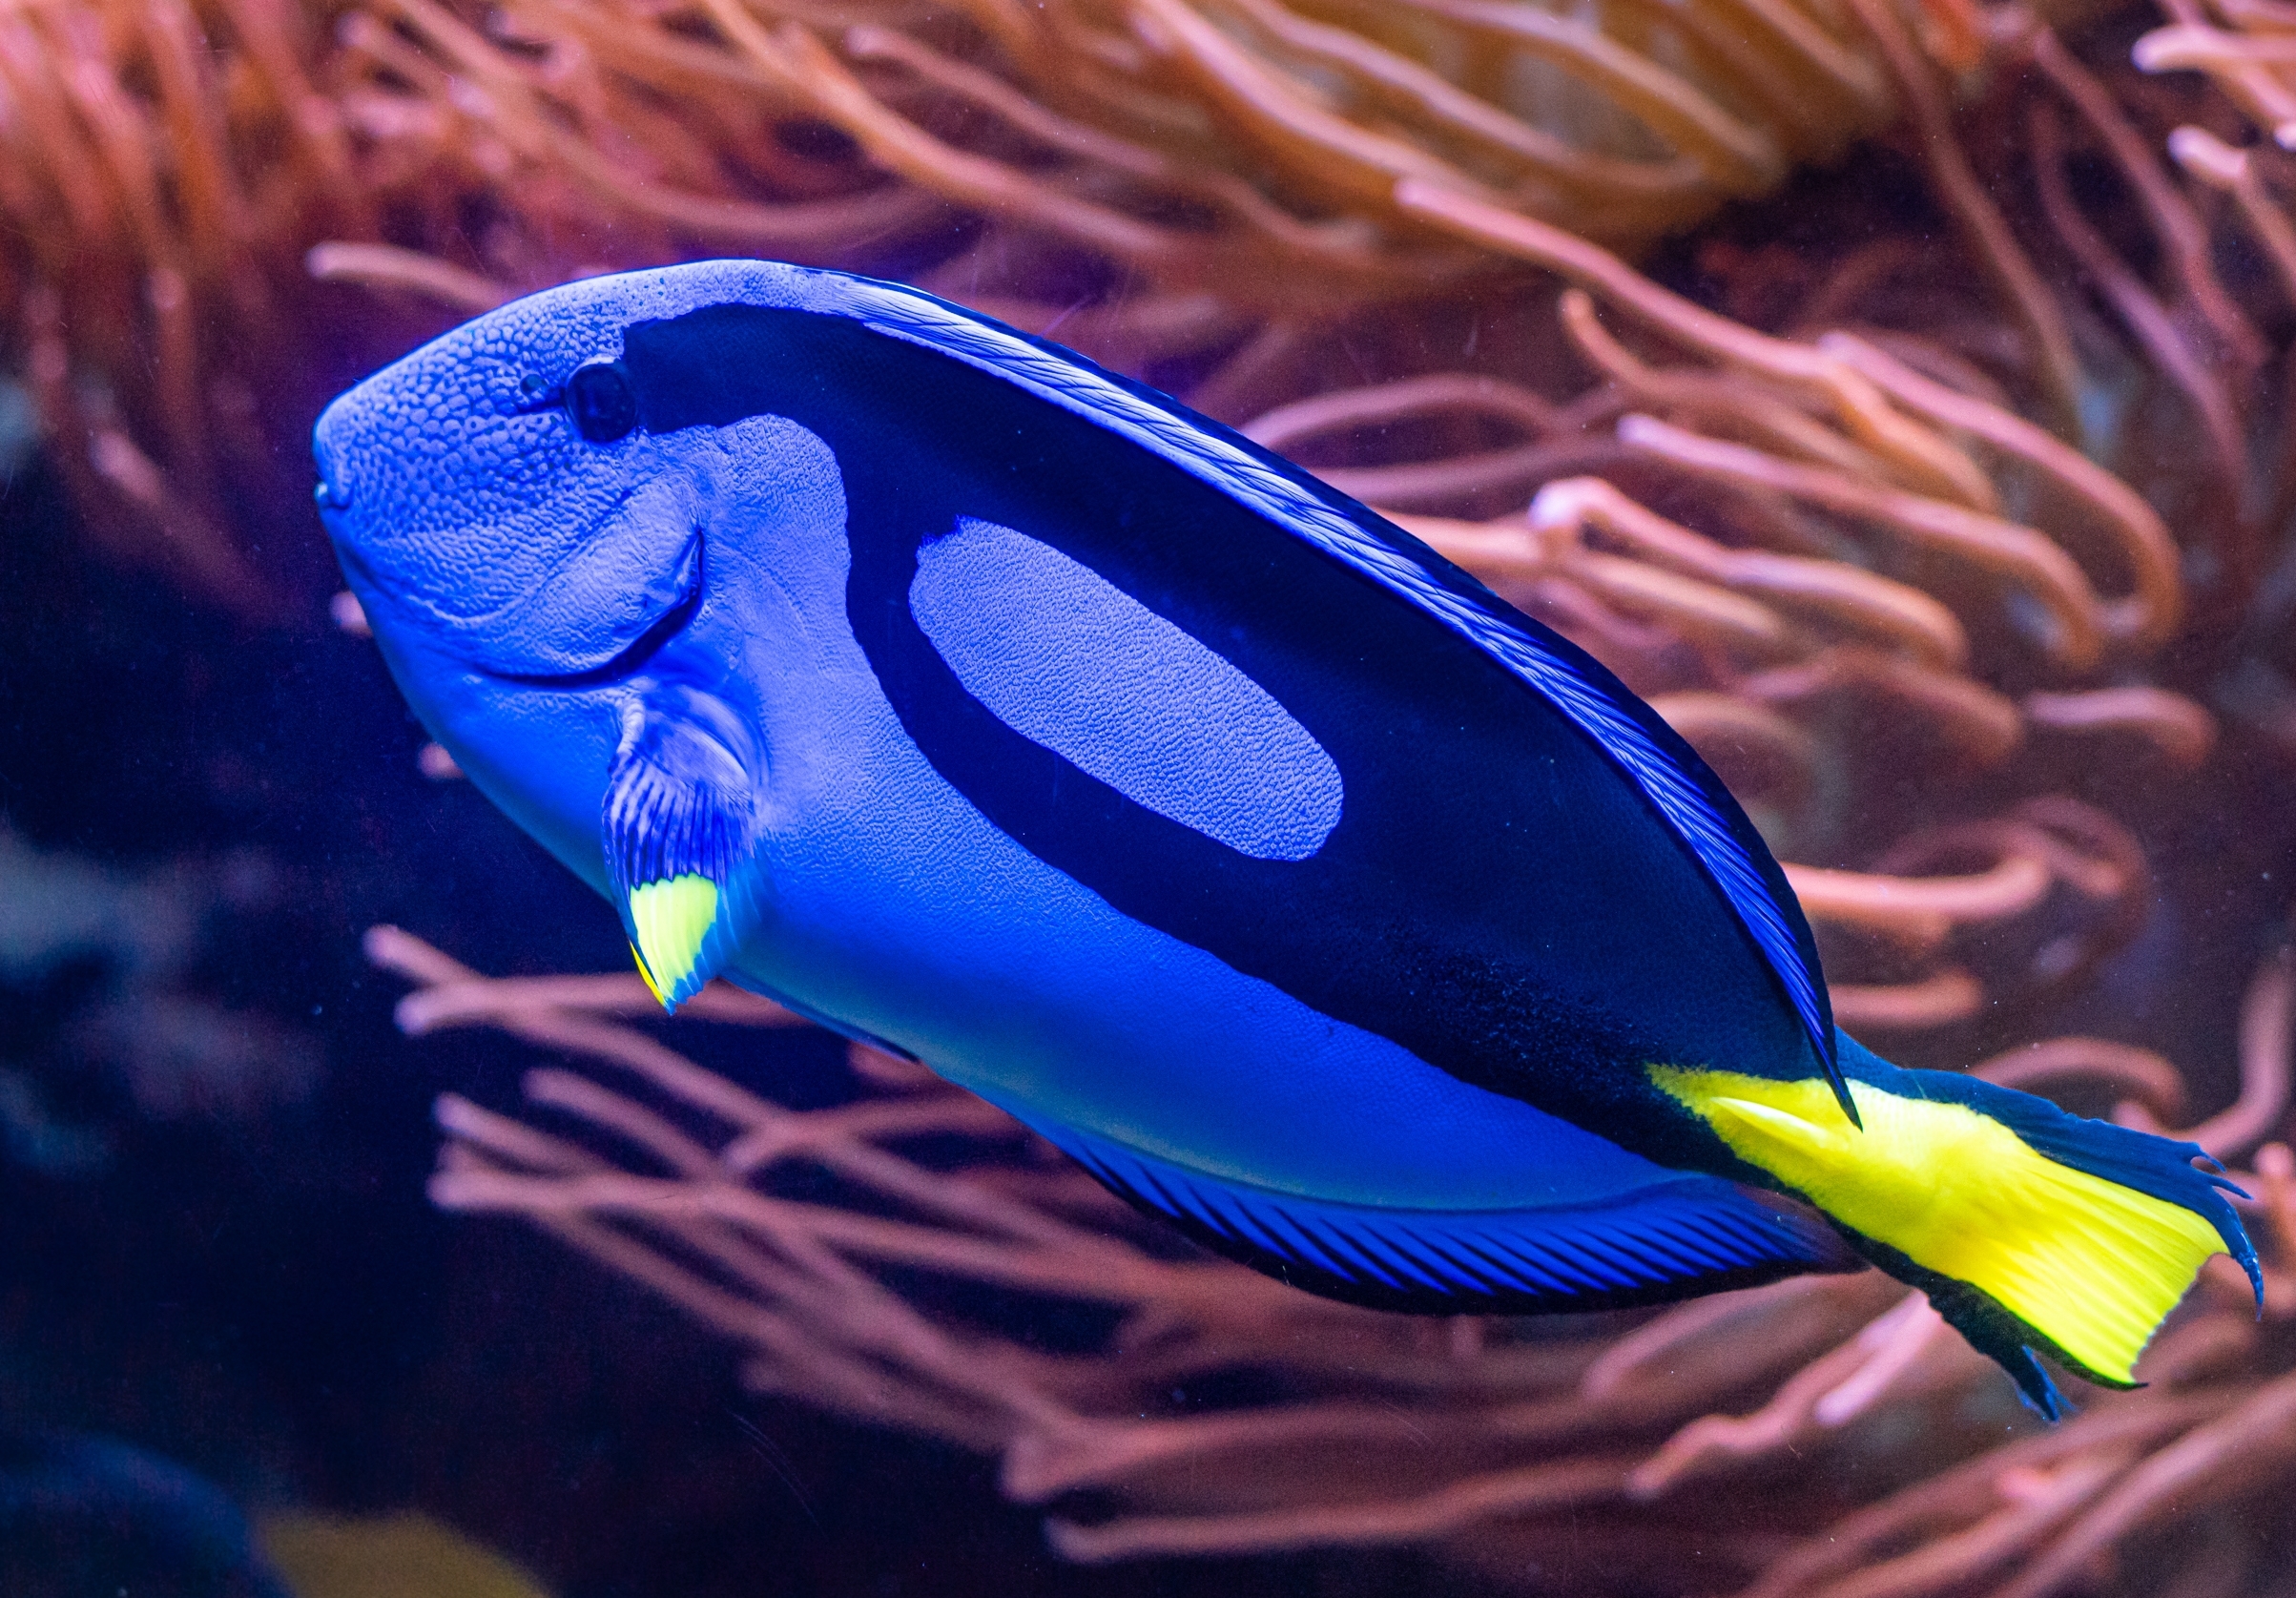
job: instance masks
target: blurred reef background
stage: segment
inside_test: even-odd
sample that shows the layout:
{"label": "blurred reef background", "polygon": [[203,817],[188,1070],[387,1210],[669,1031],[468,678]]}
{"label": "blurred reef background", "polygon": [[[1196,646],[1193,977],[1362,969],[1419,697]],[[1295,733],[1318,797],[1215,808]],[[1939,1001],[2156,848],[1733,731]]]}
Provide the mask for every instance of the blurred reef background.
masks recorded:
{"label": "blurred reef background", "polygon": [[[151,1532],[154,1592],[253,1591],[259,1545],[302,1598],[351,1598],[346,1563],[430,1570],[418,1588],[592,1595],[1508,1592],[2266,1597],[2296,1590],[2296,1159],[2288,1150],[2296,831],[2296,11],[2278,0],[2038,7],[1961,0],[955,0],[0,1],[0,1532],[72,1505]],[[610,915],[468,789],[408,716],[338,587],[309,503],[308,425],[340,387],[468,314],[573,275],[733,253],[898,275],[1149,379],[1382,508],[1617,669],[1727,776],[1790,868],[1851,1031],[1904,1064],[1975,1069],[2136,1124],[2184,1129],[2241,1173],[2270,1275],[2265,1319],[2214,1270],[2140,1368],[2150,1383],[2044,1433],[1919,1301],[1870,1276],[1785,1284],[1660,1312],[1550,1321],[1410,1321],[1313,1302],[1172,1244],[975,1101],[728,994],[653,1022]],[[527,1573],[440,1546],[447,1526]]]}

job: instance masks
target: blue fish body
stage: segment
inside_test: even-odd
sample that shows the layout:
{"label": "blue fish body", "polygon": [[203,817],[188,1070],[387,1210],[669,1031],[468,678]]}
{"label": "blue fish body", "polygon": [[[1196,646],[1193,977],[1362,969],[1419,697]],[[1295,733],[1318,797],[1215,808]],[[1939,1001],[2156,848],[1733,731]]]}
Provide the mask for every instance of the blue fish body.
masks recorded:
{"label": "blue fish body", "polygon": [[[717,974],[932,1067],[1011,1111],[1127,1195],[1219,1249],[1315,1290],[1398,1308],[1541,1310],[1650,1301],[1872,1259],[1920,1286],[2046,1410],[2058,1401],[2031,1348],[2114,1382],[2208,1251],[2253,1254],[2196,1153],[1955,1076],[1896,1070],[1834,1031],[1809,926],[1757,833],[1699,757],[1601,666],[1365,508],[1166,398],[921,293],[838,273],[714,261],[571,284],[507,306],[422,349],[336,402],[317,430],[321,512],[396,676],[426,724],[484,792],[618,906],[647,979],[673,1005]],[[2046,1284],[2104,1214],[2157,1245],[2158,1266],[2107,1326]],[[1968,1173],[1944,1214],[1980,1216],[1957,1237],[1927,1231],[1923,1168],[1958,1159],[2013,1169]],[[1995,1223],[1986,1181],[2049,1218]]]}

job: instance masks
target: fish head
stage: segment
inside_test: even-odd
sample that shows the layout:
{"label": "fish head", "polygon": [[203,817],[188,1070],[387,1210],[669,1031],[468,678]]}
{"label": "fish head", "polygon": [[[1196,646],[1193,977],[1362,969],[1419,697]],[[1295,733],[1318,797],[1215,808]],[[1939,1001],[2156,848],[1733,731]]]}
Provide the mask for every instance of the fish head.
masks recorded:
{"label": "fish head", "polygon": [[756,662],[790,627],[755,613],[759,595],[787,594],[787,581],[757,583],[744,567],[774,560],[753,532],[763,506],[805,524],[842,553],[842,501],[834,462],[812,433],[769,416],[728,426],[648,425],[647,399],[624,356],[632,330],[714,304],[798,304],[824,276],[772,263],[726,261],[583,280],[507,304],[444,335],[341,395],[319,419],[314,440],[320,515],[392,673],[420,718],[483,792],[593,885],[616,895],[615,841],[604,832],[616,771],[649,760],[689,786],[708,780],[738,811],[741,784],[758,777]]}

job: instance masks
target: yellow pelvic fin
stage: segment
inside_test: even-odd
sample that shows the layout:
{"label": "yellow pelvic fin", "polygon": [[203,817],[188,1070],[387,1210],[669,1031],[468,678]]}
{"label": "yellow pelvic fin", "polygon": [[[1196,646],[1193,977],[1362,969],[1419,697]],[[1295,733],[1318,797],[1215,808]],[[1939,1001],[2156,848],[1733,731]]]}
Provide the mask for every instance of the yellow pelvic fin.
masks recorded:
{"label": "yellow pelvic fin", "polygon": [[705,938],[715,918],[720,891],[714,882],[699,874],[688,874],[643,884],[631,890],[629,901],[631,921],[635,933],[634,952],[640,973],[656,999],[668,1008],[678,989],[694,969]]}
{"label": "yellow pelvic fin", "polygon": [[1964,1104],[1899,1096],[1853,1080],[1851,1087],[1865,1131],[1852,1129],[1824,1080],[1779,1081],[1738,1073],[1652,1066],[1648,1074],[1661,1089],[1706,1121],[1735,1153],[1806,1197],[1845,1226],[1907,1256],[1923,1269],[1975,1286],[2090,1371],[2125,1383],[2145,1343],[2222,1241],[2210,1222],[2188,1209],[2050,1159],[2024,1143],[2010,1128]]}

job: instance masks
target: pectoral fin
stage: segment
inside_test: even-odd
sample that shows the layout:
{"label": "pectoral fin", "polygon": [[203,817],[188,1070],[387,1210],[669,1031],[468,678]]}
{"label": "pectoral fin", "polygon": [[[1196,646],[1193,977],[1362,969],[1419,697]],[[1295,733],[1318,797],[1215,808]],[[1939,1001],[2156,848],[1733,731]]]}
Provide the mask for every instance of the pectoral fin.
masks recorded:
{"label": "pectoral fin", "polygon": [[734,888],[752,848],[757,778],[753,739],[724,702],[691,687],[648,682],[624,708],[622,737],[610,772],[603,810],[604,843],[614,893],[641,976],[665,1007],[674,1009],[721,970],[739,943],[739,906],[746,897]]}
{"label": "pectoral fin", "polygon": [[[638,885],[627,894],[627,910],[633,933],[632,951],[641,974],[656,1000],[669,1007],[674,1005],[669,994],[700,967],[707,938],[715,922],[720,894],[717,883],[706,876],[692,873]],[[668,987],[653,974],[657,969],[668,974]]]}

